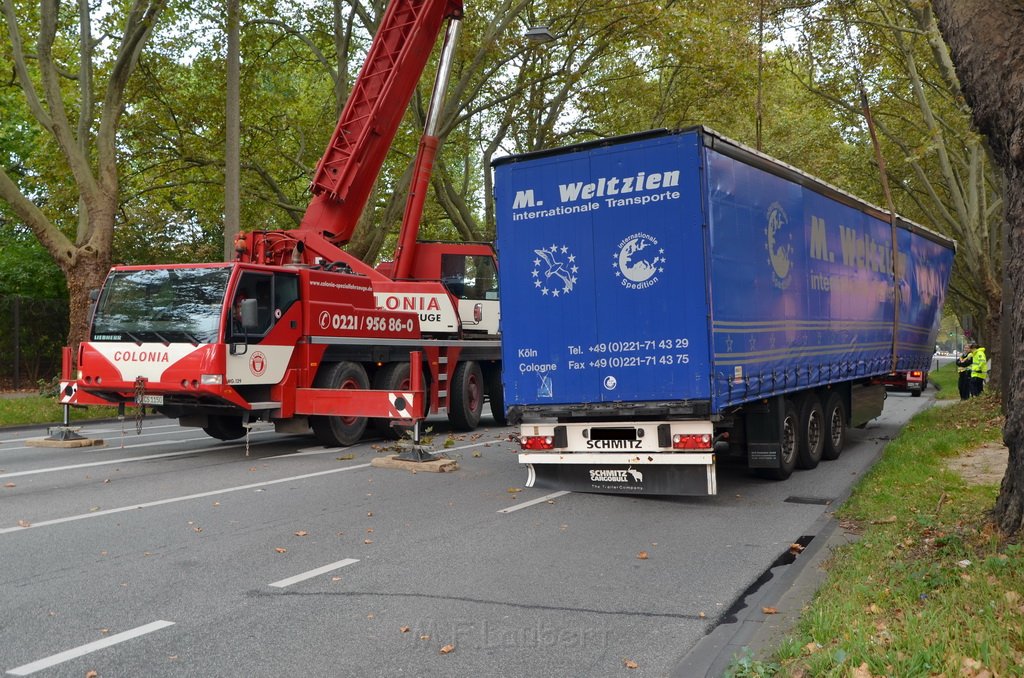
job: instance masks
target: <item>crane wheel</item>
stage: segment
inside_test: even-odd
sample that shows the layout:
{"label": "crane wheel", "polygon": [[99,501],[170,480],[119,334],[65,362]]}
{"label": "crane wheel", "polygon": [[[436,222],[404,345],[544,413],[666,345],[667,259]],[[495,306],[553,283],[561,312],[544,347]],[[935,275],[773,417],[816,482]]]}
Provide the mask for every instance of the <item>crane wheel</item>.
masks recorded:
{"label": "crane wheel", "polygon": [[475,429],[479,423],[483,407],[485,391],[482,372],[478,363],[474,361],[466,361],[458,364],[455,370],[450,385],[448,418],[451,424],[457,429],[463,431],[469,431]]}
{"label": "crane wheel", "polygon": [[244,436],[246,431],[242,424],[242,419],[240,416],[218,415],[209,415],[207,419],[207,426],[203,427],[204,432],[211,437],[220,440],[226,441],[238,439]]}
{"label": "crane wheel", "polygon": [[[368,417],[322,416],[310,416],[310,425],[318,440],[325,446],[348,446],[354,444],[360,440],[367,426]],[[314,381],[314,387],[333,389],[354,389],[365,390],[369,388],[369,381],[365,370],[361,364],[347,361],[322,365]]]}

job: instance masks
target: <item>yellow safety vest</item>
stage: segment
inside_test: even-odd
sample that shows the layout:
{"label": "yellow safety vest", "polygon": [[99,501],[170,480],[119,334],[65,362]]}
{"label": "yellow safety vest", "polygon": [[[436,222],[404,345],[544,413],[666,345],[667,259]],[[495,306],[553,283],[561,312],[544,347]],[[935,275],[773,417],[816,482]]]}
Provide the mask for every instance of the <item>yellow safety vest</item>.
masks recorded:
{"label": "yellow safety vest", "polygon": [[971,365],[971,378],[986,378],[987,364],[984,348],[980,347],[973,352],[973,361]]}

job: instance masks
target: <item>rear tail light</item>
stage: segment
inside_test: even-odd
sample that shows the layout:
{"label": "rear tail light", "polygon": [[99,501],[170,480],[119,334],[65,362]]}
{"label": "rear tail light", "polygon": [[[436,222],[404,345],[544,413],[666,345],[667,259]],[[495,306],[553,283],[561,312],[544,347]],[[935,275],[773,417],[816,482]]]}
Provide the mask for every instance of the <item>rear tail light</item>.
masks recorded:
{"label": "rear tail light", "polygon": [[712,446],[712,438],[710,434],[674,434],[672,437],[672,448],[679,450],[709,450]]}
{"label": "rear tail light", "polygon": [[554,449],[554,440],[553,436],[527,436],[521,439],[521,448],[529,450],[549,450]]}
{"label": "rear tail light", "polygon": [[915,370],[910,372],[910,377],[914,379],[921,379],[923,376],[923,372],[918,370]]}

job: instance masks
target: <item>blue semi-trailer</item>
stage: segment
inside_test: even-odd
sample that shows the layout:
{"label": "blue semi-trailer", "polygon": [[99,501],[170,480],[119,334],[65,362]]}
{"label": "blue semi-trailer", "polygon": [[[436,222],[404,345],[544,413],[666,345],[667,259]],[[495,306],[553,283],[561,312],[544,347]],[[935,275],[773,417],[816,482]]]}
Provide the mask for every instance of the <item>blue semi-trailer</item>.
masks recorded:
{"label": "blue semi-trailer", "polygon": [[500,270],[504,403],[509,420],[520,425],[521,462],[528,467],[527,485],[596,492],[709,495],[716,493],[716,456],[737,456],[762,475],[779,480],[841,454],[849,426],[861,426],[881,414],[885,393],[882,378],[894,371],[928,370],[955,250],[954,241],[865,202],[821,180],[700,126],[680,131],[658,131],[498,159],[494,164]]}

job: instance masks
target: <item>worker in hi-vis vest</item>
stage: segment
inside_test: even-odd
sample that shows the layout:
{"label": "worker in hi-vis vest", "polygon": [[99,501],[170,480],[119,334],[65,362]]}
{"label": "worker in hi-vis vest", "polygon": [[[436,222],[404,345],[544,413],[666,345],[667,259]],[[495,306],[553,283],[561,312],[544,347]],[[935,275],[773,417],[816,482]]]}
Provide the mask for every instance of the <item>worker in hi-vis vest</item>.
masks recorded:
{"label": "worker in hi-vis vest", "polygon": [[983,392],[986,376],[987,378],[988,365],[984,348],[975,343],[971,345],[973,357],[971,365],[971,396],[978,396]]}

